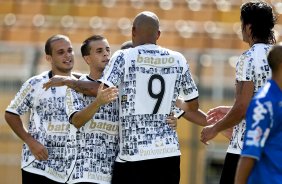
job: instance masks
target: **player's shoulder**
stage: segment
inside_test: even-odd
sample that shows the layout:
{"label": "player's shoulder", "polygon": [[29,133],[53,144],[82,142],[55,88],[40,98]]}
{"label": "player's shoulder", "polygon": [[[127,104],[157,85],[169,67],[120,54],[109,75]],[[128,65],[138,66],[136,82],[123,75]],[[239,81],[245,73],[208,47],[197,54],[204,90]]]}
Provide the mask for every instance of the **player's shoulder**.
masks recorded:
{"label": "player's shoulder", "polygon": [[173,57],[176,62],[177,60],[177,62],[180,66],[184,66],[188,65],[188,62],[184,55],[180,52],[175,50],[168,49],[166,48],[167,51],[170,57]]}
{"label": "player's shoulder", "polygon": [[267,55],[265,54],[270,50],[273,45],[269,44],[268,44],[258,43],[260,44],[255,44],[252,46],[241,55],[244,57],[248,57],[263,56],[263,57]]}
{"label": "player's shoulder", "polygon": [[126,51],[129,49],[124,49],[122,50],[116,50],[113,54],[111,58],[112,61],[113,57],[115,61],[116,60],[124,59],[125,55],[129,52]]}
{"label": "player's shoulder", "polygon": [[49,79],[51,76],[52,75],[50,71],[45,71],[39,74],[31,77],[24,83],[32,84],[30,85],[35,85],[40,83],[44,83],[45,81],[49,80]]}
{"label": "player's shoulder", "polygon": [[281,92],[280,88],[276,82],[272,79],[270,79],[265,85],[261,87],[255,96],[255,98],[259,98],[269,96],[274,96],[275,98],[277,97],[276,94]]}
{"label": "player's shoulder", "polygon": [[79,78],[78,80],[85,81],[89,81],[90,77],[89,79],[88,74],[82,74]]}
{"label": "player's shoulder", "polygon": [[269,81],[262,87],[261,87],[254,97],[253,99],[256,100],[262,101],[266,101],[273,100],[272,97],[274,95],[270,95],[276,92],[275,91],[275,90],[277,87],[274,81],[271,80]]}
{"label": "player's shoulder", "polygon": [[187,61],[186,60],[184,56],[181,52],[167,48],[159,46],[158,48],[160,48],[158,49],[162,51],[160,52],[164,55],[170,55],[168,56],[176,58],[178,59]]}

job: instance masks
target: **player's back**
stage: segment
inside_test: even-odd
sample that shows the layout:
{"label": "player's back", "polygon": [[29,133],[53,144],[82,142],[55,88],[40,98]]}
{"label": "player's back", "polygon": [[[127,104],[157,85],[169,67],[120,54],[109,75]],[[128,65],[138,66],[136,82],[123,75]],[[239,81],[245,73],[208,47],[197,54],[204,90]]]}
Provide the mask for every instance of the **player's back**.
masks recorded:
{"label": "player's back", "polygon": [[102,82],[106,83],[109,86],[114,85],[119,87],[120,112],[120,147],[119,158],[123,160],[133,161],[140,160],[167,157],[180,155],[179,145],[177,136],[175,130],[168,126],[166,118],[173,110],[177,98],[181,93],[185,101],[198,97],[198,91],[189,71],[189,68],[183,55],[177,52],[169,50],[153,44],[147,44],[124,50],[117,51],[112,57],[109,64],[104,71]]}
{"label": "player's back", "polygon": [[125,86],[123,86],[124,92],[121,92],[125,95],[122,99],[128,98],[129,106],[130,108],[130,102],[134,102],[135,109],[131,110],[130,114],[169,114],[172,106],[172,102],[175,101],[179,94],[180,90],[181,78],[184,70],[187,70],[187,66],[185,58],[180,53],[152,44],[148,44],[144,45],[141,45],[134,48],[127,49],[124,53],[125,64],[123,80]]}

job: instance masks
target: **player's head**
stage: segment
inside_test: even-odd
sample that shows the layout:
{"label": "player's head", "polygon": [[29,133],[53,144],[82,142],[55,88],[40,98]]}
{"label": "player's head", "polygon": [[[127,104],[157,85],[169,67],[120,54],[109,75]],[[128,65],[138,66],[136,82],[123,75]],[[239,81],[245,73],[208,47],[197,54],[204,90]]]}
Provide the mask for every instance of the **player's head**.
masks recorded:
{"label": "player's head", "polygon": [[250,43],[250,40],[253,40],[254,42],[275,44],[274,43],[276,42],[274,34],[273,28],[276,22],[277,18],[271,6],[265,2],[261,1],[252,1],[242,4],[241,9],[241,13],[240,17],[242,30],[243,40],[246,42]]}
{"label": "player's head", "polygon": [[156,44],[156,42],[158,39],[160,35],[159,24],[159,20],[157,16],[157,15],[152,12],[148,11],[144,11],[144,12],[139,13],[135,18],[133,22],[132,33],[132,38],[133,46],[137,46],[139,45],[151,43],[152,44]]}
{"label": "player's head", "polygon": [[122,49],[132,48],[133,46],[133,44],[131,40],[127,41],[126,41],[123,43],[122,44],[120,49],[121,49],[124,50]]}
{"label": "player's head", "polygon": [[106,38],[100,35],[93,35],[85,40],[82,44],[81,47],[81,53],[85,61],[86,61],[90,68],[94,67],[96,70],[103,71],[110,58],[111,53],[109,44]]}
{"label": "player's head", "polygon": [[267,60],[268,58],[269,65],[272,71],[273,75],[273,76],[277,74],[277,73],[281,73],[282,71],[282,44],[281,42],[277,44],[272,47],[268,54]]}
{"label": "player's head", "polygon": [[72,45],[70,40],[67,36],[58,34],[59,35],[54,35],[49,38],[48,39],[45,44],[45,46],[46,60],[50,62],[52,67],[52,70],[54,73],[63,75],[70,72],[72,69],[74,65],[74,54]]}

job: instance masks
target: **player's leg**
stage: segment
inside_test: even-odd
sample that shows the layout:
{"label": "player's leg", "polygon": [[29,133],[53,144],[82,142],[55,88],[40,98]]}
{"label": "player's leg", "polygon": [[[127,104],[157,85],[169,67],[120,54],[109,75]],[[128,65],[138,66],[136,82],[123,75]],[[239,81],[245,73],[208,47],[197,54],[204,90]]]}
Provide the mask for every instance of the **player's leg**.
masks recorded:
{"label": "player's leg", "polygon": [[58,182],[57,182],[45,177],[45,176],[40,175],[32,173],[22,170],[22,184],[62,184]]}
{"label": "player's leg", "polygon": [[153,160],[151,167],[152,169],[150,173],[147,174],[152,176],[150,177],[155,179],[154,180],[152,183],[152,184],[156,183],[169,184],[179,184],[180,180],[180,156],[173,156],[175,157],[170,157],[157,159]]}
{"label": "player's leg", "polygon": [[37,174],[32,173],[22,170],[22,184],[36,184],[40,183],[40,184],[45,182],[44,179],[45,181],[45,177]]}
{"label": "player's leg", "polygon": [[133,164],[130,162],[122,162],[124,163],[119,162],[115,162],[114,165],[113,174],[111,184],[132,184],[134,179],[134,176],[131,174],[134,173],[133,168],[132,170]]}
{"label": "player's leg", "polygon": [[220,184],[233,184],[235,179],[236,170],[237,166],[240,156],[241,155],[237,154],[227,153],[225,159],[223,167],[222,174],[221,172]]}

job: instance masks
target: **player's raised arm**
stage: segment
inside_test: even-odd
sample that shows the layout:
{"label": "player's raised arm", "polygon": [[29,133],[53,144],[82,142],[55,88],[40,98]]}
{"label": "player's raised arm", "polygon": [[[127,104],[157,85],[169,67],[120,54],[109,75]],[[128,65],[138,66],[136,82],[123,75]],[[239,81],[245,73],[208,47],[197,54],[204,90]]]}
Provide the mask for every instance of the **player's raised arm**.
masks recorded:
{"label": "player's raised arm", "polygon": [[78,80],[72,77],[62,76],[57,75],[51,78],[50,78],[48,82],[44,83],[43,87],[46,91],[47,90],[52,87],[63,86],[68,86],[68,87],[73,89],[86,95],[92,96],[96,96],[100,83],[95,81],[84,81]]}
{"label": "player's raised arm", "polygon": [[77,128],[79,128],[82,126],[91,119],[101,106],[106,104],[116,99],[117,99],[118,89],[115,87],[111,87],[104,89],[103,88],[104,84],[103,83],[99,86],[98,91],[98,93],[96,98],[93,102],[83,109],[74,114],[71,119],[72,124]]}

